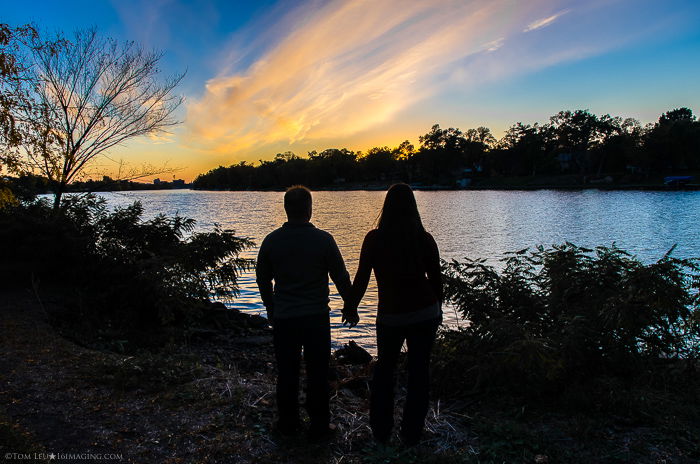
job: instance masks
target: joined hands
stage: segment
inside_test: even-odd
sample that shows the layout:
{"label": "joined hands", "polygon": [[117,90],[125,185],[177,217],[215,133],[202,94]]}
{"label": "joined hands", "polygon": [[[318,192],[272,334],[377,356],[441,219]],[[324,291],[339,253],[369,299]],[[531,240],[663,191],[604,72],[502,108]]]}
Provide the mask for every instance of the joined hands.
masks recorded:
{"label": "joined hands", "polygon": [[348,325],[349,328],[353,328],[358,324],[359,320],[359,315],[356,307],[351,307],[345,306],[342,311],[342,321],[343,325]]}

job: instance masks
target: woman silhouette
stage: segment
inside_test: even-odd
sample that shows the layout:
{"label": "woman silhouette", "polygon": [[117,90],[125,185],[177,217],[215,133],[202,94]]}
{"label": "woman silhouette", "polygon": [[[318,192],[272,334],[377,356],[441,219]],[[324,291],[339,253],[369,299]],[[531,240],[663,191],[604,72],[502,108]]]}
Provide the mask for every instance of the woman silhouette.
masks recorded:
{"label": "woman silhouette", "polygon": [[[393,423],[395,370],[403,343],[407,343],[408,369],[408,389],[401,426],[401,437],[405,444],[413,445],[419,442],[429,404],[429,370],[430,354],[438,327],[442,320],[441,302],[442,292],[439,253],[435,240],[423,227],[413,192],[407,184],[394,184],[387,192],[377,227],[367,233],[362,246],[359,265],[353,284],[353,308],[357,307],[366,290],[372,269],[378,285],[378,305],[376,327],[378,358],[371,385],[370,422],[375,439],[385,444],[390,439]],[[357,316],[349,314],[346,319],[352,322]]]}

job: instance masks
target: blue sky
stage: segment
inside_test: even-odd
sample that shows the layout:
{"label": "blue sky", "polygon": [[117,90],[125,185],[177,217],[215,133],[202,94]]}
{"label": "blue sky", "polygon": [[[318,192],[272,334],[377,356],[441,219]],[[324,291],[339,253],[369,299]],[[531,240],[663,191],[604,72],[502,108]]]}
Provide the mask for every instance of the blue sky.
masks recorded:
{"label": "blue sky", "polygon": [[543,121],[558,110],[587,108],[598,114],[638,118],[642,123],[653,122],[663,112],[683,105],[700,112],[700,27],[700,3],[696,0],[528,0],[413,0],[204,1],[163,0],[145,1],[3,2],[1,21],[16,25],[31,22],[48,31],[97,26],[105,35],[133,40],[165,52],[163,66],[165,73],[188,71],[178,91],[187,98],[179,113],[184,123],[165,139],[132,141],[112,155],[132,163],[165,161],[183,168],[179,175],[187,179],[216,166],[244,160],[270,159],[278,152],[290,150],[302,155],[308,150],[342,146],[361,151],[375,145],[394,146],[406,138],[413,142],[434,123],[465,129],[485,124],[498,136],[512,123]]}

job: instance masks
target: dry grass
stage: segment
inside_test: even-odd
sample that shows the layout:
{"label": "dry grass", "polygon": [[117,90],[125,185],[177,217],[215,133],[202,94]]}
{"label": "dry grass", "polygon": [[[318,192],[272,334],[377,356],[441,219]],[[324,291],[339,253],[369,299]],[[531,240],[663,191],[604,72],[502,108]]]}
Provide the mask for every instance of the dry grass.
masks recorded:
{"label": "dry grass", "polygon": [[[30,292],[0,301],[1,349],[4,355],[0,360],[0,401],[7,406],[0,416],[0,432],[6,444],[14,449],[121,452],[125,462],[202,463],[341,463],[346,464],[536,462],[624,462],[626,456],[644,462],[695,463],[699,456],[673,448],[677,445],[697,451],[697,428],[683,430],[620,424],[613,417],[567,416],[561,413],[536,415],[492,397],[468,404],[438,400],[430,405],[423,442],[414,448],[402,447],[396,435],[387,447],[374,445],[369,424],[367,381],[372,367],[335,366],[339,381],[333,383],[331,407],[337,433],[328,443],[310,443],[302,436],[290,440],[275,434],[274,364],[270,344],[203,344],[127,356],[81,347],[57,335],[46,321],[45,311]],[[399,382],[395,422],[399,423],[405,394],[403,377]],[[664,410],[676,415],[675,404],[668,404]]]}

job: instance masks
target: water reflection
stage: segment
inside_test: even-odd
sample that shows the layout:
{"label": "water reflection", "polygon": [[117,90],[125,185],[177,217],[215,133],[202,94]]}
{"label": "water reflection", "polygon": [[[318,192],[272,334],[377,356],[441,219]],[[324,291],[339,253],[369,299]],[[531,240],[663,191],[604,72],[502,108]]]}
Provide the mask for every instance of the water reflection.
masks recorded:
{"label": "water reflection", "polygon": [[[696,223],[700,213],[700,192],[552,191],[458,191],[416,192],[416,197],[425,228],[435,236],[443,259],[484,258],[494,264],[508,252],[541,244],[548,245],[569,241],[589,247],[614,243],[648,261],[657,260],[677,242],[676,255],[680,257],[700,256],[700,244],[696,237]],[[176,190],[103,193],[111,206],[126,205],[141,199],[147,218],[160,213],[168,215],[178,214],[196,219],[198,230],[209,230],[217,223],[259,243],[269,233],[285,221],[281,192],[209,192]],[[334,234],[350,272],[354,276],[364,235],[375,225],[385,193],[371,190],[345,192],[314,192],[314,211],[312,223]],[[332,288],[333,338],[336,345],[355,338],[371,349],[374,343],[373,320],[376,313],[377,291],[373,279],[360,307],[361,323],[354,329],[341,328],[340,323],[341,300]],[[241,278],[241,295],[234,305],[245,311],[264,313],[255,284],[254,273],[250,272]],[[448,310],[445,317],[449,323],[456,323],[453,313]],[[247,251],[245,257],[256,257],[257,249]]]}

